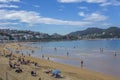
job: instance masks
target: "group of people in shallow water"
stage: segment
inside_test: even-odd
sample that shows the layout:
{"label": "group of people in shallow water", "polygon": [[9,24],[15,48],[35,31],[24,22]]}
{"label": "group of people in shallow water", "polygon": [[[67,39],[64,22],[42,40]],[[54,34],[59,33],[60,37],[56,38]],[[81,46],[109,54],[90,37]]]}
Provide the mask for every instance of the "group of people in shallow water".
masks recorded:
{"label": "group of people in shallow water", "polygon": [[[102,48],[100,48],[100,53],[103,53],[104,49]],[[117,53],[115,52],[113,52],[113,56],[117,56]]]}

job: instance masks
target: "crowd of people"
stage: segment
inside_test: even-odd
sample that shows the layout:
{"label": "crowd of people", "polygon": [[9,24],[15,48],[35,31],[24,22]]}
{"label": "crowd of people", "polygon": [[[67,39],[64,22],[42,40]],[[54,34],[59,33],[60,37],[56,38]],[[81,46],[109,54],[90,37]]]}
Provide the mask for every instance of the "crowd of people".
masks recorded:
{"label": "crowd of people", "polygon": [[[9,63],[9,66],[11,69],[14,69],[16,73],[21,73],[25,71],[22,69],[21,65],[30,65],[30,64],[33,64],[35,66],[35,68],[40,68],[40,65],[37,62],[33,62],[28,59],[25,58],[26,56],[23,53],[20,55],[19,56],[17,55],[16,57],[13,52],[11,52],[6,54],[5,50],[4,53],[3,53],[4,55],[3,56],[7,57],[9,59],[9,62],[8,63]],[[31,76],[34,76],[34,77],[37,76],[37,74],[36,71],[34,69],[30,71]],[[57,78],[58,76],[57,74],[54,74],[56,77],[55,78]],[[17,50],[16,52],[20,53],[20,51]],[[32,53],[34,53],[34,51],[32,50]],[[38,80],[41,80],[41,78],[39,78]],[[43,58],[44,58],[44,55],[43,55]],[[51,73],[52,74],[52,73]],[[53,75],[52,75],[53,76]]]}

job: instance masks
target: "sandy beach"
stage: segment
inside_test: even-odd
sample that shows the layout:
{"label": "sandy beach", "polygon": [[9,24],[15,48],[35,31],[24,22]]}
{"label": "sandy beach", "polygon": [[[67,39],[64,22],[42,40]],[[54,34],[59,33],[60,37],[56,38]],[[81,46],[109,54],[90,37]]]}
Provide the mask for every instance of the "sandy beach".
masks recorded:
{"label": "sandy beach", "polygon": [[[6,76],[5,74],[7,73],[8,80],[39,80],[41,77],[41,80],[120,80],[120,78],[116,78],[108,75],[99,73],[84,69],[85,68],[71,66],[55,62],[52,61],[39,58],[32,57],[30,56],[26,56],[28,55],[24,56],[25,61],[26,60],[29,60],[31,62],[37,62],[40,67],[35,68],[34,64],[31,63],[27,65],[24,65],[20,64],[20,68],[24,71],[20,73],[16,73],[15,70],[16,69],[11,69],[9,66],[9,58],[8,58],[4,56],[11,53],[11,52],[5,49],[5,48],[17,50],[21,50],[25,49],[30,50],[34,50],[36,49],[31,47],[20,45],[25,43],[9,43],[5,44],[1,43],[0,46],[0,71],[1,69],[0,74],[0,78],[1,76],[2,80],[6,80]],[[44,72],[48,70],[52,70],[54,69],[59,69],[61,72],[62,78],[55,78],[49,74],[47,74]],[[11,61],[13,62],[17,62],[18,57],[22,55],[21,54],[15,53],[13,54],[15,59]],[[33,69],[36,72],[37,76],[31,76],[30,72],[32,71]],[[53,56],[52,56],[50,57],[55,57]]]}

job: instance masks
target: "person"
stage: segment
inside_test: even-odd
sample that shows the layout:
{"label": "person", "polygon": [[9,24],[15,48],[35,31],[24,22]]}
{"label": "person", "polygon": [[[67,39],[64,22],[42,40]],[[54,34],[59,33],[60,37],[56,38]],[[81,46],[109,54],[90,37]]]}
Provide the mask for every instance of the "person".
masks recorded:
{"label": "person", "polygon": [[41,67],[38,65],[39,64],[35,62],[34,65],[36,67]]}
{"label": "person", "polygon": [[34,76],[36,76],[36,72],[35,71],[31,71],[31,75]]}
{"label": "person", "polygon": [[50,76],[53,76],[55,78],[60,78],[60,75],[61,71],[56,69],[52,70],[52,75]]}
{"label": "person", "polygon": [[28,55],[31,56],[30,52]]}
{"label": "person", "polygon": [[103,48],[100,48],[100,53],[103,53]]}
{"label": "person", "polygon": [[9,64],[12,64],[11,60],[9,60]]}
{"label": "person", "polygon": [[115,56],[117,56],[116,51],[114,55]]}
{"label": "person", "polygon": [[24,55],[22,52],[22,57]]}
{"label": "person", "polygon": [[18,57],[18,62],[21,62],[21,57],[22,56]]}
{"label": "person", "polygon": [[34,50],[32,50],[31,53],[34,53]]}
{"label": "person", "polygon": [[83,67],[83,60],[81,60],[81,67]]}
{"label": "person", "polygon": [[9,60],[9,64],[10,68],[13,68],[13,66],[11,62]]}
{"label": "person", "polygon": [[17,68],[15,72],[20,73],[22,72],[22,69],[18,68]]}
{"label": "person", "polygon": [[44,59],[44,55],[42,53],[42,59]]}
{"label": "person", "polygon": [[101,52],[101,47],[100,49],[100,54]]}
{"label": "person", "polygon": [[41,80],[41,78],[37,79],[40,80]]}
{"label": "person", "polygon": [[55,50],[57,50],[56,46],[54,49]]}
{"label": "person", "polygon": [[69,52],[67,52],[67,56],[69,56]]}
{"label": "person", "polygon": [[101,52],[103,53],[103,48],[101,48]]}
{"label": "person", "polygon": [[9,63],[10,68],[15,69],[16,67],[15,63],[14,65],[10,60]]}
{"label": "person", "polygon": [[45,71],[46,74],[48,74],[52,72],[52,70],[49,70]]}
{"label": "person", "polygon": [[47,60],[50,60],[48,56]]}

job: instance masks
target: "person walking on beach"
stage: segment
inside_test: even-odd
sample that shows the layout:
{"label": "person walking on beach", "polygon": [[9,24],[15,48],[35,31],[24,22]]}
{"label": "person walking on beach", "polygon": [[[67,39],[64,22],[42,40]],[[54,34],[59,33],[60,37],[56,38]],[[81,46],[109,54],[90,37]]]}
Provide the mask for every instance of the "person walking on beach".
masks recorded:
{"label": "person walking on beach", "polygon": [[83,60],[81,60],[81,67],[83,67]]}
{"label": "person walking on beach", "polygon": [[115,56],[117,56],[116,51],[114,55]]}
{"label": "person walking on beach", "polygon": [[47,59],[48,60],[50,60],[49,56]]}
{"label": "person walking on beach", "polygon": [[44,55],[42,53],[42,59],[44,59]]}

